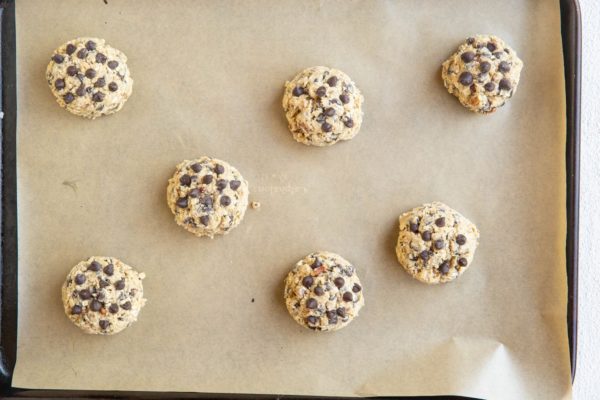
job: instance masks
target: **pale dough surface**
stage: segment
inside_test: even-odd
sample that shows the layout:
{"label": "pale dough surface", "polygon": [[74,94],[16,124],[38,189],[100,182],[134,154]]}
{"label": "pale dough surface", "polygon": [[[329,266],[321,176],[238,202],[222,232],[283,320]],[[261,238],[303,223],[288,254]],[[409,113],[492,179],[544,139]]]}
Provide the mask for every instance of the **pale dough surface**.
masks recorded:
{"label": "pale dough surface", "polygon": [[310,254],[298,262],[285,279],[284,297],[287,309],[295,321],[307,328],[319,331],[334,331],[342,328],[349,324],[359,313],[364,304],[363,289],[354,266],[348,261],[337,254],[325,251],[320,251]]}
{"label": "pale dough surface", "polygon": [[175,173],[168,183],[167,192],[167,203],[174,215],[176,223],[197,236],[207,236],[212,238],[217,234],[226,234],[241,222],[248,206],[249,187],[247,182],[236,168],[222,160],[204,156],[194,160],[186,160],[177,165]]}
{"label": "pale dough surface", "polygon": [[492,35],[477,35],[467,39],[450,58],[445,61],[442,66],[442,78],[445,86],[450,93],[454,94],[465,107],[472,111],[484,114],[493,113],[516,93],[523,64],[515,50],[510,47],[501,39]]}
{"label": "pale dough surface", "polygon": [[121,109],[131,94],[133,83],[127,63],[127,57],[120,51],[106,44],[104,39],[84,37],[72,40],[62,45],[54,51],[46,71],[46,78],[49,86],[59,105],[74,114],[85,118],[94,119],[103,115],[113,114]]}
{"label": "pale dough surface", "polygon": [[399,216],[399,235],[396,248],[396,253],[400,264],[409,274],[420,281],[430,284],[444,283],[452,281],[462,274],[470,266],[476,249],[478,245],[479,232],[474,224],[455,210],[440,202],[433,202],[416,208]]}
{"label": "pale dough surface", "polygon": [[318,66],[304,69],[290,81],[286,82],[282,104],[287,118],[289,128],[295,140],[306,145],[323,146],[331,145],[344,140],[351,140],[359,131],[363,120],[362,104],[364,99],[356,84],[343,72],[339,70],[322,66]]}
{"label": "pale dough surface", "polygon": [[92,334],[111,335],[119,332],[131,325],[136,320],[141,309],[147,300],[143,298],[143,288],[142,281],[145,277],[145,273],[139,273],[128,265],[113,257],[94,256],[77,264],[69,273],[62,287],[62,298],[65,312],[68,318],[77,326],[87,333]]}

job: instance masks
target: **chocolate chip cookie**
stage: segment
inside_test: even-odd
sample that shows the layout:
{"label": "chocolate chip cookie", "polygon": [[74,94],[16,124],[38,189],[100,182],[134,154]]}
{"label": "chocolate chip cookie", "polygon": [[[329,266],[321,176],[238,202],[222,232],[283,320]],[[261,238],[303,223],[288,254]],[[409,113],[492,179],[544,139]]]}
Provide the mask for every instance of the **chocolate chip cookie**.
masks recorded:
{"label": "chocolate chip cookie", "polygon": [[283,105],[290,130],[295,140],[306,145],[323,146],[331,145],[341,140],[350,140],[359,132],[363,116],[362,107],[363,97],[353,81],[344,73],[336,69],[320,66],[305,69],[290,81],[286,82],[283,100]]}
{"label": "chocolate chip cookie", "polygon": [[399,224],[400,230],[396,250],[398,261],[411,276],[425,283],[434,284],[450,282],[459,276],[470,266],[478,244],[479,232],[475,225],[455,210],[440,202],[433,202],[416,208],[399,216]]}
{"label": "chocolate chip cookie", "polygon": [[341,256],[330,252],[321,251],[310,254],[298,262],[286,278],[284,294],[286,306],[291,316],[301,325],[312,330],[323,331],[334,331],[342,328],[349,324],[358,314],[364,304],[363,289],[356,272],[356,268]]}
{"label": "chocolate chip cookie", "polygon": [[224,161],[204,156],[194,160],[186,160],[177,165],[175,173],[168,183],[167,192],[167,204],[175,216],[175,222],[197,236],[207,236],[212,238],[216,234],[225,234],[238,225],[243,218],[248,205],[249,188],[247,182],[236,168]]}
{"label": "chocolate chip cookie", "polygon": [[115,258],[94,256],[76,265],[69,273],[62,287],[62,297],[65,313],[71,321],[85,332],[91,334],[111,335],[120,332],[136,321],[139,313],[144,304],[142,280],[146,276],[136,271],[128,265]]}
{"label": "chocolate chip cookie", "polygon": [[505,104],[507,100],[515,94],[518,85],[523,64],[517,55],[516,51],[508,46],[505,42],[496,36],[488,35],[478,35],[467,39],[451,57],[442,64],[442,78],[445,86],[450,93],[454,94],[465,107],[472,111],[484,114],[492,113]]}
{"label": "chocolate chip cookie", "polygon": [[107,45],[103,39],[95,38],[77,38],[66,43],[56,49],[46,70],[46,80],[59,105],[76,115],[92,119],[117,112],[121,109],[132,92],[133,81],[126,63],[128,58],[121,52]]}

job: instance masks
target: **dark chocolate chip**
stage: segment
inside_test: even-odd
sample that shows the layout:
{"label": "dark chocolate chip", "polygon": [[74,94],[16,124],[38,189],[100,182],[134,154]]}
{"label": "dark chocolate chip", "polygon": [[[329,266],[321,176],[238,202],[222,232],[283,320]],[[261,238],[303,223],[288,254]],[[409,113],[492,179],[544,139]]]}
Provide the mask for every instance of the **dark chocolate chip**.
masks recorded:
{"label": "dark chocolate chip", "polygon": [[314,290],[314,293],[319,296],[322,296],[324,294],[324,290],[321,286],[317,286]]}
{"label": "dark chocolate chip", "polygon": [[504,73],[509,72],[511,68],[509,63],[505,61],[503,61],[499,63],[498,68],[499,71]]}
{"label": "dark chocolate chip", "polygon": [[439,239],[434,242],[434,248],[438,250],[444,248],[444,241],[440,239]]}
{"label": "dark chocolate chip", "polygon": [[494,82],[489,82],[484,85],[484,89],[489,92],[490,92],[494,91],[496,87]]}
{"label": "dark chocolate chip", "polygon": [[86,91],[86,89],[84,85],[82,83],[76,90],[76,92],[77,96],[81,97],[85,95]]}
{"label": "dark chocolate chip", "polygon": [[302,281],[302,285],[307,288],[309,288],[313,285],[314,279],[311,277],[313,276],[305,276]]}
{"label": "dark chocolate chip", "polygon": [[311,265],[311,268],[314,269],[318,268],[322,265],[321,261],[317,258],[315,258],[315,259]]}
{"label": "dark chocolate chip", "polygon": [[191,177],[190,175],[185,174],[181,176],[179,180],[181,185],[186,186],[190,186],[191,182],[192,182]]}
{"label": "dark chocolate chip", "polygon": [[56,79],[54,84],[56,89],[59,90],[61,90],[65,88],[65,83],[64,79]]}
{"label": "dark chocolate chip", "polygon": [[71,103],[75,98],[73,94],[71,93],[66,93],[63,97],[64,102],[67,104]]}
{"label": "dark chocolate chip", "polygon": [[76,66],[72,65],[68,67],[67,67],[66,71],[67,75],[72,76],[73,76],[77,75],[78,71],[78,68]]}
{"label": "dark chocolate chip", "polygon": [[499,84],[499,88],[502,90],[510,90],[512,87],[510,80],[506,78],[504,78],[500,80]]}
{"label": "dark chocolate chip", "polygon": [[102,102],[104,99],[105,95],[101,92],[97,92],[93,94],[92,99],[95,102]]}
{"label": "dark chocolate chip", "polygon": [[439,217],[441,218],[437,218],[435,221],[436,226],[440,227],[444,227],[445,225],[445,217]]}
{"label": "dark chocolate chip", "polygon": [[71,314],[78,315],[82,313],[82,307],[79,305],[74,305],[71,309]]}
{"label": "dark chocolate chip", "polygon": [[486,46],[490,52],[494,52],[497,48],[496,44],[492,43],[493,42],[488,42]]}
{"label": "dark chocolate chip", "polygon": [[68,44],[66,47],[66,53],[69,55],[73,54],[76,50],[76,46],[72,44]]}
{"label": "dark chocolate chip", "polygon": [[350,100],[349,96],[348,95],[344,93],[339,96],[339,98],[343,104],[348,104]]}
{"label": "dark chocolate chip", "polygon": [[323,132],[330,132],[332,129],[333,128],[332,125],[327,122],[324,122],[321,126]]}
{"label": "dark chocolate chip", "polygon": [[306,302],[306,307],[310,309],[316,309],[318,305],[318,304],[317,300],[313,298],[308,298]]}
{"label": "dark chocolate chip", "polygon": [[125,287],[125,282],[122,278],[121,280],[117,281],[114,285],[117,291],[118,290],[123,290]]}
{"label": "dark chocolate chip", "polygon": [[94,41],[90,40],[88,41],[87,41],[85,45],[86,49],[90,51],[94,51],[96,48],[96,43]]}
{"label": "dark chocolate chip", "polygon": [[354,299],[354,297],[352,293],[350,292],[345,292],[342,297],[344,301],[348,302],[352,302]]}
{"label": "dark chocolate chip", "polygon": [[96,62],[102,64],[103,64],[107,61],[107,57],[102,53],[97,53],[95,57]]}
{"label": "dark chocolate chip", "polygon": [[109,61],[108,61],[107,65],[109,68],[114,70],[114,69],[118,67],[119,63],[117,61],[113,60]]}
{"label": "dark chocolate chip", "polygon": [[114,274],[114,266],[112,263],[107,265],[103,268],[103,271],[106,275],[111,276]]}
{"label": "dark chocolate chip", "polygon": [[101,264],[96,261],[92,261],[88,267],[87,270],[94,271],[94,272],[98,272],[101,268]]}
{"label": "dark chocolate chip", "polygon": [[420,258],[425,261],[427,261],[429,258],[429,251],[427,250],[425,250],[420,253]]}
{"label": "dark chocolate chip", "polygon": [[304,88],[300,87],[301,86],[296,86],[293,90],[292,92],[293,96],[299,97],[300,96],[303,94],[304,94]]}
{"label": "dark chocolate chip", "polygon": [[90,68],[85,71],[85,76],[90,79],[93,79],[96,75],[96,71],[93,69]]}
{"label": "dark chocolate chip", "polygon": [[212,208],[213,204],[213,198],[207,195],[200,199],[200,203],[204,205],[204,206],[208,208]]}
{"label": "dark chocolate chip", "polygon": [[316,90],[316,95],[320,97],[324,97],[326,95],[326,91],[327,91],[325,87],[323,85]]}
{"label": "dark chocolate chip", "polygon": [[447,274],[449,271],[450,267],[448,261],[444,261],[438,268],[439,272],[443,274]]}
{"label": "dark chocolate chip", "polygon": [[213,176],[211,175],[206,175],[202,177],[202,183],[205,184],[210,184],[213,180]]}
{"label": "dark chocolate chip", "polygon": [[489,72],[491,68],[491,64],[489,62],[485,61],[484,61],[480,63],[479,68],[481,73],[485,73]]}
{"label": "dark chocolate chip", "polygon": [[345,308],[341,307],[336,310],[337,315],[343,318],[347,315],[346,314]]}
{"label": "dark chocolate chip", "polygon": [[102,78],[97,79],[95,83],[94,82],[94,87],[99,88],[104,87],[106,84],[105,78],[101,77]]}
{"label": "dark chocolate chip", "polygon": [[225,168],[221,165],[220,164],[216,164],[214,168],[215,173],[219,174],[223,174],[225,172]]}
{"label": "dark chocolate chip", "polygon": [[228,181],[225,179],[219,179],[218,181],[217,179],[216,186],[219,191],[220,191],[224,190],[227,186],[228,185]]}
{"label": "dark chocolate chip", "polygon": [[220,198],[220,204],[225,207],[230,205],[231,203],[231,198],[228,196],[225,195]]}
{"label": "dark chocolate chip", "polygon": [[77,52],[77,56],[79,59],[83,59],[87,56],[88,52],[84,47]]}
{"label": "dark chocolate chip", "polygon": [[362,288],[359,284],[355,283],[353,286],[352,291],[355,293],[361,292]]}
{"label": "dark chocolate chip", "polygon": [[338,277],[334,279],[334,283],[337,288],[342,288],[344,286],[345,282],[345,281],[342,277]]}
{"label": "dark chocolate chip", "polygon": [[456,238],[456,242],[460,245],[464,245],[467,241],[467,240],[466,236],[462,234],[458,234]]}
{"label": "dark chocolate chip", "polygon": [[328,78],[327,83],[330,87],[336,86],[337,82],[338,82],[338,78],[335,76],[330,76],[332,77]]}
{"label": "dark chocolate chip", "polygon": [[411,232],[416,233],[418,232],[418,223],[414,222],[410,222],[409,224],[409,228]]}
{"label": "dark chocolate chip", "polygon": [[64,61],[64,56],[60,54],[55,54],[52,58],[52,59],[55,63],[60,64]]}
{"label": "dark chocolate chip", "polygon": [[466,86],[470,86],[473,82],[473,77],[471,73],[466,71],[465,70],[459,77],[459,81],[462,85]]}
{"label": "dark chocolate chip", "polygon": [[354,123],[352,119],[351,118],[347,118],[344,122],[344,125],[349,128],[352,128],[354,125]]}
{"label": "dark chocolate chip", "polygon": [[208,226],[209,222],[210,219],[208,215],[203,215],[200,217],[200,221],[204,226]]}
{"label": "dark chocolate chip", "polygon": [[467,38],[467,43],[469,44],[473,44],[475,41],[476,40],[472,37],[468,37],[470,38]]}
{"label": "dark chocolate chip", "polygon": [[195,163],[191,165],[191,169],[195,172],[197,173],[201,171],[202,167],[203,166],[199,163]]}
{"label": "dark chocolate chip", "polygon": [[100,320],[99,323],[99,325],[102,330],[106,330],[110,326],[110,322],[106,320]]}
{"label": "dark chocolate chip", "polygon": [[91,294],[89,290],[90,289],[84,289],[80,291],[79,292],[79,297],[83,300],[87,300],[91,298]]}
{"label": "dark chocolate chip", "polygon": [[461,58],[463,62],[468,63],[473,61],[475,57],[475,53],[471,51],[468,51],[461,54]]}
{"label": "dark chocolate chip", "polygon": [[118,304],[114,303],[109,306],[109,312],[113,314],[115,314],[119,311],[119,307]]}
{"label": "dark chocolate chip", "polygon": [[101,302],[95,299],[91,301],[90,305],[90,309],[93,311],[98,312],[102,307],[102,306]]}
{"label": "dark chocolate chip", "polygon": [[468,262],[466,258],[459,258],[458,261],[458,265],[462,266],[462,267],[466,266]]}
{"label": "dark chocolate chip", "polygon": [[200,193],[200,190],[197,188],[193,188],[188,194],[189,197],[195,198],[199,197]]}
{"label": "dark chocolate chip", "polygon": [[306,319],[307,324],[313,325],[317,324],[318,320],[318,318],[314,316],[308,316]]}
{"label": "dark chocolate chip", "polygon": [[233,180],[229,182],[229,185],[232,190],[237,190],[241,185],[241,181],[237,180]]}
{"label": "dark chocolate chip", "polygon": [[114,92],[118,90],[118,84],[114,82],[110,82],[112,83],[109,83],[108,88],[111,92]]}
{"label": "dark chocolate chip", "polygon": [[430,241],[431,239],[431,232],[429,231],[424,231],[421,235],[422,239],[425,241]]}
{"label": "dark chocolate chip", "polygon": [[325,115],[330,117],[335,115],[335,109],[332,107],[325,109],[324,113]]}
{"label": "dark chocolate chip", "polygon": [[121,303],[121,308],[125,310],[130,310],[132,307],[131,303],[132,302],[128,301],[126,302],[122,304]]}
{"label": "dark chocolate chip", "polygon": [[75,278],[75,282],[77,285],[81,285],[81,284],[85,283],[86,279],[85,275],[83,274],[77,274]]}
{"label": "dark chocolate chip", "polygon": [[328,310],[330,311],[326,311],[326,315],[331,325],[337,323],[337,315],[336,311],[332,310]]}
{"label": "dark chocolate chip", "polygon": [[188,204],[188,200],[187,197],[181,197],[176,201],[176,205],[180,208],[187,208]]}
{"label": "dark chocolate chip", "polygon": [[108,280],[100,279],[99,282],[100,287],[103,288],[110,286],[110,282]]}

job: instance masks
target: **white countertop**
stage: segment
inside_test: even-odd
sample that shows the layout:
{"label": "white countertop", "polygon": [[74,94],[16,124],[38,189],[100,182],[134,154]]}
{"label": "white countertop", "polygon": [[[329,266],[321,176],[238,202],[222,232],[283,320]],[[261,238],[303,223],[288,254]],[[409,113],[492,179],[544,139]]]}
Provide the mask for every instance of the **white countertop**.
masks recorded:
{"label": "white countertop", "polygon": [[600,67],[600,0],[579,0],[581,6],[583,33],[582,104],[581,169],[579,268],[579,305],[577,367],[574,388],[574,398],[578,400],[600,399],[600,248],[597,244],[600,240],[600,81],[597,71]]}

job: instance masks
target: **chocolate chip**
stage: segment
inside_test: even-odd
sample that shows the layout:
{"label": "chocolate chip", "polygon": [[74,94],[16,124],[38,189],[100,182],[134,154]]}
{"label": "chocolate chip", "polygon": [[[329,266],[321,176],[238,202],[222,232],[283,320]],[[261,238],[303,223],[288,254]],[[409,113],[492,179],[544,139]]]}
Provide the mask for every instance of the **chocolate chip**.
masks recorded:
{"label": "chocolate chip", "polygon": [[472,37],[468,37],[470,38],[467,38],[467,43],[469,44],[473,44],[475,41],[476,40]]}
{"label": "chocolate chip", "polygon": [[79,297],[83,300],[87,300],[91,298],[91,294],[89,290],[90,289],[84,289],[80,291],[79,292]]}
{"label": "chocolate chip", "polygon": [[112,263],[107,265],[103,268],[103,271],[106,275],[111,276],[114,274],[114,266]]}
{"label": "chocolate chip", "polygon": [[307,288],[309,288],[313,285],[314,279],[311,277],[313,276],[305,276],[302,281],[302,285]]}
{"label": "chocolate chip", "polygon": [[471,73],[466,71],[465,70],[459,77],[459,81],[462,85],[466,86],[470,86],[473,82],[473,77]]}
{"label": "chocolate chip", "polygon": [[337,288],[342,288],[344,286],[345,282],[345,281],[342,277],[338,277],[334,279],[334,283]]}
{"label": "chocolate chip", "polygon": [[233,180],[229,182],[230,188],[233,190],[237,190],[241,185],[241,181],[237,180]]}
{"label": "chocolate chip", "polygon": [[354,125],[354,123],[352,119],[351,118],[347,118],[344,122],[344,125],[349,128],[352,128]]}
{"label": "chocolate chip", "polygon": [[190,175],[185,174],[181,176],[179,180],[180,184],[184,186],[190,186],[192,180],[191,179]]}
{"label": "chocolate chip", "polygon": [[220,204],[225,207],[230,205],[231,203],[231,198],[228,196],[225,195],[220,198]]}
{"label": "chocolate chip", "polygon": [[355,283],[353,286],[352,291],[355,293],[361,292],[362,288],[359,284]]}
{"label": "chocolate chip", "polygon": [[320,97],[324,97],[326,95],[326,91],[327,91],[325,87],[323,85],[316,90],[316,95]]}
{"label": "chocolate chip", "polygon": [[342,297],[344,301],[348,302],[352,302],[354,299],[354,297],[352,293],[350,292],[345,292]]}
{"label": "chocolate chip", "polygon": [[481,73],[485,73],[489,72],[491,68],[491,64],[489,62],[485,61],[480,63],[479,68]]}
{"label": "chocolate chip", "polygon": [[79,305],[74,305],[71,309],[71,314],[78,315],[82,313],[82,307]]}
{"label": "chocolate chip", "polygon": [[99,279],[99,284],[101,288],[104,288],[110,286],[110,282],[107,282],[109,281],[103,279]]}
{"label": "chocolate chip", "polygon": [[86,91],[86,89],[84,85],[83,84],[79,86],[76,91],[77,96],[81,97],[85,95]]}
{"label": "chocolate chip", "polygon": [[330,311],[326,311],[326,315],[331,325],[337,323],[337,316],[336,311],[332,310],[328,310]]}
{"label": "chocolate chip", "polygon": [[504,78],[500,80],[499,84],[499,88],[502,90],[510,90],[512,87],[510,80],[506,78]]}
{"label": "chocolate chip", "polygon": [[117,291],[118,290],[123,290],[125,287],[125,282],[122,278],[121,280],[117,281],[114,285]]}
{"label": "chocolate chip", "polygon": [[105,95],[101,92],[97,92],[93,94],[92,99],[95,102],[102,102],[104,99]]}
{"label": "chocolate chip", "polygon": [[84,47],[77,52],[77,56],[79,59],[83,59],[87,56],[88,52]]}
{"label": "chocolate chip", "polygon": [[416,233],[418,232],[418,223],[414,222],[410,222],[409,224],[409,228],[411,232]]}
{"label": "chocolate chip", "polygon": [[475,57],[475,53],[471,51],[468,51],[461,54],[461,58],[463,62],[468,63],[473,61]]}
{"label": "chocolate chip", "polygon": [[114,70],[114,69],[118,67],[119,63],[117,61],[113,60],[112,60],[108,62],[107,65],[109,68]]}
{"label": "chocolate chip", "polygon": [[197,173],[201,171],[202,167],[203,166],[199,163],[195,163],[191,165],[191,169],[195,172]]}
{"label": "chocolate chip", "polygon": [[327,122],[324,122],[321,126],[323,132],[330,132],[332,129],[333,128],[332,125]]}
{"label": "chocolate chip", "polygon": [[110,82],[112,83],[109,83],[108,88],[111,92],[114,92],[118,90],[118,84],[114,82]]}
{"label": "chocolate chip", "polygon": [[435,221],[436,226],[440,227],[444,227],[445,225],[445,217],[439,217],[441,218],[437,218]]}
{"label": "chocolate chip", "polygon": [[208,226],[209,222],[210,219],[208,215],[203,215],[200,217],[200,221],[204,226]]}
{"label": "chocolate chip", "polygon": [[69,55],[73,54],[76,50],[76,46],[72,44],[67,44],[66,49],[66,53]]}
{"label": "chocolate chip", "polygon": [[509,63],[505,61],[501,61],[498,66],[498,70],[501,72],[505,73],[510,71],[511,68]]}
{"label": "chocolate chip", "polygon": [[349,96],[348,95],[344,93],[339,96],[340,101],[341,100],[343,104],[348,104],[350,100]]}
{"label": "chocolate chip", "polygon": [[300,87],[301,86],[296,86],[292,91],[293,96],[299,97],[300,96],[303,94],[304,94],[304,88]]}
{"label": "chocolate chip", "polygon": [[494,43],[490,42],[489,41],[486,45],[487,49],[491,52],[494,52],[495,51],[497,47]]}
{"label": "chocolate chip", "polygon": [[308,298],[306,302],[306,307],[310,309],[316,309],[318,305],[318,304],[317,300],[313,298]]}
{"label": "chocolate chip", "polygon": [[425,250],[420,253],[420,257],[422,260],[427,261],[429,258],[429,254],[428,250]]}
{"label": "chocolate chip", "polygon": [[181,197],[176,201],[176,205],[180,208],[187,208],[188,204],[188,200],[187,197]]}
{"label": "chocolate chip", "polygon": [[466,258],[459,258],[458,261],[458,265],[462,266],[462,267],[466,266],[468,262]]}
{"label": "chocolate chip", "polygon": [[317,324],[318,320],[318,318],[314,316],[309,316],[306,318],[306,322],[311,325],[313,325]]}
{"label": "chocolate chip", "polygon": [[217,179],[216,186],[219,191],[220,191],[224,190],[227,186],[228,185],[228,181],[224,179],[219,179],[218,181]]}
{"label": "chocolate chip", "polygon": [[199,197],[200,193],[200,190],[197,188],[193,188],[188,194],[189,197],[195,198]]}
{"label": "chocolate chip", "polygon": [[346,314],[345,308],[341,307],[336,310],[337,315],[343,318],[347,315]]}
{"label": "chocolate chip", "polygon": [[109,312],[113,314],[116,314],[118,312],[119,308],[118,304],[114,303],[109,306]]}
{"label": "chocolate chip", "polygon": [[314,290],[314,293],[319,296],[322,296],[324,294],[324,290],[321,286],[317,286]]}
{"label": "chocolate chip", "polygon": [[440,239],[434,242],[434,248],[438,250],[444,248],[444,241]]}
{"label": "chocolate chip", "polygon": [[103,54],[101,53],[97,53],[95,57],[96,62],[102,64],[103,64],[107,61],[107,57]]}
{"label": "chocolate chip", "polygon": [[424,231],[421,235],[422,239],[425,241],[430,241],[431,239],[431,232],[429,231]]}
{"label": "chocolate chip", "polygon": [[92,261],[88,267],[87,270],[94,271],[94,272],[98,272],[101,268],[101,264],[96,261]]}
{"label": "chocolate chip", "polygon": [[215,173],[218,174],[223,174],[225,172],[225,168],[221,165],[220,164],[216,164],[214,168]]}
{"label": "chocolate chip", "polygon": [[489,82],[484,85],[484,89],[489,92],[490,92],[494,91],[496,87],[494,82]]}
{"label": "chocolate chip", "polygon": [[85,283],[86,279],[85,275],[83,274],[77,274],[75,278],[75,282],[77,285],[81,285],[81,284]]}
{"label": "chocolate chip", "polygon": [[337,82],[338,82],[338,78],[335,76],[330,76],[332,77],[328,78],[327,82],[330,87],[336,86]]}
{"label": "chocolate chip", "polygon": [[110,322],[106,320],[100,320],[99,323],[99,325],[102,330],[106,330],[110,326]]}
{"label": "chocolate chip", "polygon": [[456,238],[456,242],[460,245],[464,245],[467,241],[467,240],[466,236],[462,234],[458,234]]}
{"label": "chocolate chip", "polygon": [[200,203],[204,205],[205,207],[210,209],[213,205],[213,198],[207,195],[200,199]]}
{"label": "chocolate chip", "polygon": [[439,272],[443,274],[447,274],[449,271],[450,267],[448,261],[444,261],[438,268]]}
{"label": "chocolate chip", "polygon": [[74,101],[74,95],[71,93],[66,93],[63,97],[64,102],[67,104],[68,104]]}
{"label": "chocolate chip", "polygon": [[64,61],[64,56],[63,56],[59,54],[55,54],[52,58],[52,59],[55,63],[60,64]]}
{"label": "chocolate chip", "polygon": [[105,86],[106,85],[105,78],[101,77],[102,78],[97,79],[95,83],[94,82],[94,87],[100,88]]}
{"label": "chocolate chip", "polygon": [[330,117],[335,115],[335,109],[332,107],[325,109],[324,113],[325,115]]}
{"label": "chocolate chip", "polygon": [[311,268],[314,269],[318,268],[322,265],[321,261],[317,258],[315,258],[315,259],[311,265]]}
{"label": "chocolate chip", "polygon": [[96,43],[94,41],[90,40],[86,42],[85,47],[90,51],[94,51],[96,48]]}
{"label": "chocolate chip", "polygon": [[202,183],[205,184],[210,184],[213,180],[213,176],[211,175],[206,175],[202,177]]}
{"label": "chocolate chip", "polygon": [[90,79],[92,79],[96,76],[96,72],[95,70],[90,68],[85,71],[85,76]]}
{"label": "chocolate chip", "polygon": [[64,79],[56,79],[55,84],[54,82],[55,87],[57,90],[61,90],[65,88],[65,83]]}
{"label": "chocolate chip", "polygon": [[95,299],[91,301],[90,305],[90,309],[96,312],[101,310],[102,306],[101,302]]}
{"label": "chocolate chip", "polygon": [[132,307],[131,303],[132,302],[128,301],[126,302],[122,304],[121,303],[121,308],[125,310],[130,310]]}

